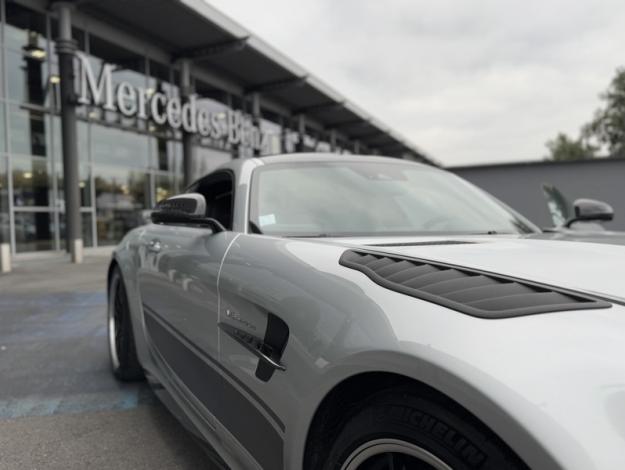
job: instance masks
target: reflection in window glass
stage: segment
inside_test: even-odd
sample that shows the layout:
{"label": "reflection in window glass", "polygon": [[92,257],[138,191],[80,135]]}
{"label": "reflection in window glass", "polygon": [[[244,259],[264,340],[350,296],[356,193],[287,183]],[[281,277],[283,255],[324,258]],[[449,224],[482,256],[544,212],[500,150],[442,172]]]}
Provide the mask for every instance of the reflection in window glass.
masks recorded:
{"label": "reflection in window glass", "polygon": [[[91,213],[83,212],[81,214],[81,225],[83,245],[85,247],[93,247],[92,224],[92,217]],[[60,241],[61,245],[60,248],[61,250],[65,249],[66,239],[65,240],[66,233],[65,214],[60,212],[59,217],[59,225]]]}
{"label": "reflection in window glass", "polygon": [[103,63],[116,64],[112,74],[113,83],[118,84],[122,82],[128,82],[137,87],[146,88],[146,78],[145,74],[146,62],[145,56],[124,48],[112,43],[99,38],[94,35],[90,35],[89,41],[90,47],[90,52],[94,57],[94,75],[98,77]]}
{"label": "reflection in window glass", "polygon": [[195,180],[211,172],[222,164],[231,160],[231,155],[229,152],[221,151],[203,147],[195,146],[193,153],[193,176],[192,180]]}
{"label": "reflection in window glass", "polygon": [[161,171],[169,171],[171,172],[182,171],[182,144],[181,142],[169,139],[166,134],[158,134],[153,137],[149,137],[150,141],[151,154],[156,155],[156,168]]}
{"label": "reflection in window glass", "polygon": [[125,233],[131,229],[143,223],[143,212],[146,208],[149,191],[148,184],[148,179],[145,173],[124,168],[105,166],[99,166],[94,169],[97,217],[96,223],[97,229],[98,245],[109,245],[119,242]]}
{"label": "reflection in window glass", "polygon": [[282,128],[280,125],[273,122],[265,119],[261,119],[260,123],[260,127],[263,132],[267,135],[264,145],[261,149],[261,155],[268,155],[279,154],[281,151],[281,136]]}
{"label": "reflection in window glass", "polygon": [[[5,124],[4,104],[0,103],[0,152],[5,152],[6,150]],[[0,75],[2,75],[1,72]]]}
{"label": "reflection in window glass", "polygon": [[[81,164],[79,167],[79,189],[82,207],[87,207],[91,206],[91,182],[89,172],[89,167],[85,164]],[[62,162],[57,168],[57,195],[58,207],[64,210],[65,203],[64,184],[64,176]]]}
{"label": "reflection in window glass", "polygon": [[172,174],[155,174],[154,178],[155,184],[155,202],[157,203],[162,200],[172,196],[176,194],[175,180],[175,176]]}
{"label": "reflection in window glass", "polygon": [[46,20],[45,15],[12,2],[6,2],[5,42],[7,47],[19,50],[27,47],[31,47],[46,51],[47,47],[46,38]]}
{"label": "reflection in window glass", "polygon": [[258,194],[252,199],[257,203],[251,210],[255,214],[252,219],[264,233],[273,235],[342,236],[412,235],[421,233],[470,234],[495,232],[500,233],[532,233],[534,229],[531,224],[476,187],[450,173],[407,163],[336,162],[332,163],[288,164],[268,166],[255,170],[253,186]]}
{"label": "reflection in window glass", "polygon": [[8,188],[7,162],[7,158],[0,156],[0,243],[8,243],[9,239],[9,231],[10,227],[9,222],[9,208],[8,203],[9,199]]}
{"label": "reflection in window glass", "polygon": [[49,144],[49,117],[44,113],[39,111],[27,110],[12,104],[9,108],[10,138],[11,153],[17,153],[27,155],[47,156]]}
{"label": "reflection in window glass", "polygon": [[[77,122],[77,148],[79,161],[87,162],[89,157],[88,152],[88,123],[79,119]],[[53,141],[54,155],[56,156],[57,160],[62,162],[63,155],[62,146],[63,145],[62,138],[62,130],[60,116],[52,116],[52,125]]]}
{"label": "reflection in window glass", "polygon": [[118,165],[125,167],[131,166],[144,168],[148,167],[149,158],[148,137],[144,135],[137,134],[133,132],[126,131],[111,127],[107,127],[100,125],[92,124],[91,129],[92,155],[94,162],[104,163],[108,165]]}
{"label": "reflection in window glass", "polygon": [[315,147],[315,151],[318,152],[331,152],[331,147],[330,143],[326,141],[318,140],[316,143]]}
{"label": "reflection in window glass", "polygon": [[[45,87],[45,97],[44,106],[53,110],[59,113],[61,112],[60,81],[60,73],[58,64],[55,62],[51,62],[47,80]],[[80,112],[77,111],[83,108],[78,106],[76,115],[81,116]],[[76,76],[78,76],[78,72],[76,71]]]}
{"label": "reflection in window glass", "polygon": [[32,57],[35,52],[7,50],[5,54],[8,91],[8,98],[15,101],[41,105],[45,103],[47,95],[51,92],[53,86],[48,86],[47,75],[47,65],[44,59],[38,57]]}
{"label": "reflection in window glass", "polygon": [[178,87],[174,84],[171,83],[171,72],[170,67],[150,60],[149,63],[150,76],[148,80],[147,90],[152,93],[157,91],[163,93],[168,97],[172,97],[178,95]]}
{"label": "reflection in window glass", "polygon": [[51,205],[52,197],[52,187],[50,165],[46,159],[37,157],[30,157],[14,156],[12,160],[13,190],[14,206],[47,206]]}
{"label": "reflection in window glass", "polygon": [[53,226],[54,222],[53,216],[51,212],[18,212],[14,212],[16,248],[17,252],[23,252],[47,250],[52,250],[54,247],[54,230]]}
{"label": "reflection in window glass", "polygon": [[218,140],[210,136],[201,136],[199,142],[201,145],[220,149],[230,149],[231,147],[226,138],[228,130],[227,116],[228,106],[220,101],[212,98],[200,97],[197,101],[197,110],[208,113],[217,119],[216,125],[220,130],[221,137]]}
{"label": "reflection in window glass", "polygon": [[6,73],[4,70],[4,68],[2,60],[2,56],[1,51],[2,53],[1,44],[1,33],[0,35],[0,68],[2,68],[0,75],[0,98],[4,98],[4,85]]}

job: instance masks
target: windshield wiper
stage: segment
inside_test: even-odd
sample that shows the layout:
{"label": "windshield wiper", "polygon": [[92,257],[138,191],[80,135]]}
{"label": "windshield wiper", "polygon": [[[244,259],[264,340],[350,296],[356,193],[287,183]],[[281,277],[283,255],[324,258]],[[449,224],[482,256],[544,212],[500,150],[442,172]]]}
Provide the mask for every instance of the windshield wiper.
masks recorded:
{"label": "windshield wiper", "polygon": [[285,236],[288,238],[327,238],[332,237],[332,235],[327,233],[319,233],[317,234],[301,234],[291,235]]}
{"label": "windshield wiper", "polygon": [[476,233],[475,235],[511,235],[515,233],[513,232],[500,232],[496,230],[488,230],[488,231],[480,233]]}

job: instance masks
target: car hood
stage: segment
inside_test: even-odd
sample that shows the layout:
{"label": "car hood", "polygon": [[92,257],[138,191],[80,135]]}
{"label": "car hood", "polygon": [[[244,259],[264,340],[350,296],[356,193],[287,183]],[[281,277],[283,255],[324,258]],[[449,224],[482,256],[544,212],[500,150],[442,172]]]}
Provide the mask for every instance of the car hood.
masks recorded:
{"label": "car hood", "polygon": [[573,241],[607,244],[625,245],[625,232],[607,231],[585,231],[562,228],[560,229],[555,229],[538,234],[532,235],[531,238],[536,239],[550,240]]}
{"label": "car hood", "polygon": [[625,302],[625,246],[552,240],[539,240],[513,236],[477,236],[473,237],[446,237],[392,238],[388,237],[372,238],[347,238],[319,239],[320,242],[336,244],[353,248],[359,247],[386,253],[435,261],[502,274],[595,294]]}

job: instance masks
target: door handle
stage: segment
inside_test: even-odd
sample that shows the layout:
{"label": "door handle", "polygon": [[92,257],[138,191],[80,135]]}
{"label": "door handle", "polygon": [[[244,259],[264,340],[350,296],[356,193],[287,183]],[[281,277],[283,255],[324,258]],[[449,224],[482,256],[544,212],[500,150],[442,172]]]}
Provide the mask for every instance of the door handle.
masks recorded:
{"label": "door handle", "polygon": [[147,243],[147,250],[150,252],[157,253],[161,251],[162,246],[160,241],[156,239],[153,239]]}

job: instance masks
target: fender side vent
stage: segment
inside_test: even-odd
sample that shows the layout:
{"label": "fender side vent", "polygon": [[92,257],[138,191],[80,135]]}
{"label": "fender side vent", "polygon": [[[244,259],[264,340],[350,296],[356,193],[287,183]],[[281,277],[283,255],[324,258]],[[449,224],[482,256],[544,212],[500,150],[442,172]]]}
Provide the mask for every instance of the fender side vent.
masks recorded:
{"label": "fender side vent", "polygon": [[473,316],[490,319],[503,318],[550,312],[611,307],[610,303],[587,295],[561,288],[488,272],[427,260],[356,250],[347,250],[341,257],[339,263],[346,267],[360,271],[376,283],[388,289],[440,305]]}

